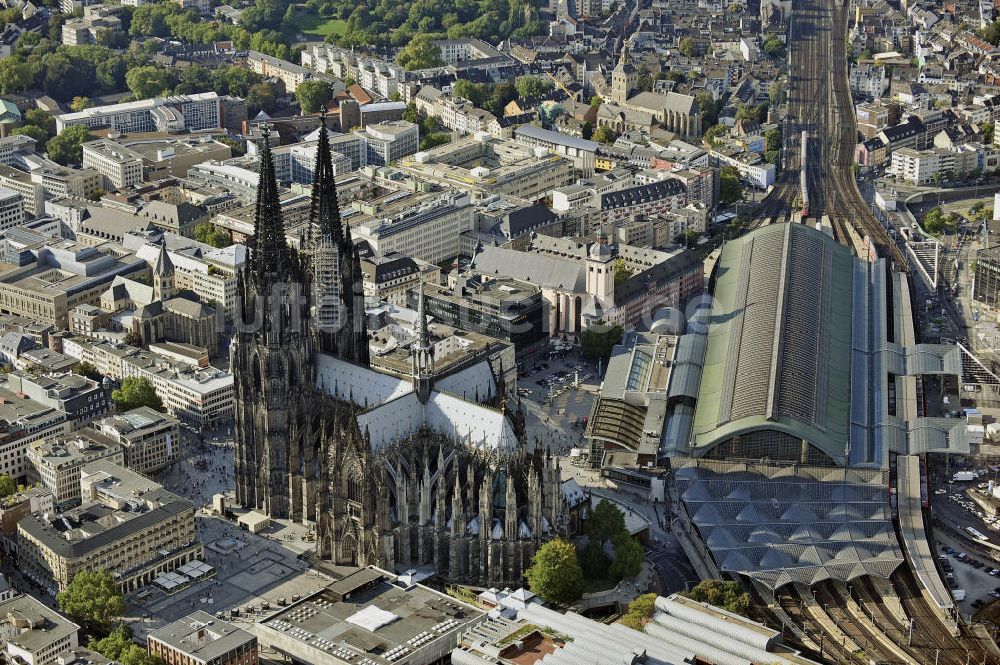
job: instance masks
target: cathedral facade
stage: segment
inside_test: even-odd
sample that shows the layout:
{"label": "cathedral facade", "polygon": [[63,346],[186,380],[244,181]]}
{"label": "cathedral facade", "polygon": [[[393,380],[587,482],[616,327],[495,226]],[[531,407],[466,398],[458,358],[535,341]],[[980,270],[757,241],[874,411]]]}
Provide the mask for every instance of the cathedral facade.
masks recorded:
{"label": "cathedral facade", "polygon": [[310,222],[299,252],[287,244],[267,137],[262,148],[252,255],[239,279],[236,329],[231,348],[231,366],[235,377],[236,491],[239,504],[267,515],[316,525],[316,555],[342,565],[377,565],[386,569],[432,568],[445,580],[489,586],[519,584],[537,547],[563,529],[566,521],[558,461],[546,453],[527,451],[521,412],[507,402],[508,391],[486,360],[445,376],[437,376],[422,290],[419,298],[418,327],[411,345],[412,373],[408,381],[370,369],[360,262],[348,226],[340,220],[328,136],[324,130],[319,139]]}

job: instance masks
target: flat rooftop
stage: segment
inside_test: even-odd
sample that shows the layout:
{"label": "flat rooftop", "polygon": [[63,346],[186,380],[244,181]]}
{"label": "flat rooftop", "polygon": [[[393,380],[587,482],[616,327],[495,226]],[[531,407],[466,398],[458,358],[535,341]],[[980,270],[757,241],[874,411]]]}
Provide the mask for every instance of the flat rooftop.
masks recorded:
{"label": "flat rooftop", "polygon": [[234,625],[219,619],[203,611],[197,611],[152,633],[148,637],[169,647],[181,651],[199,662],[209,662],[249,642],[256,642],[256,636]]}
{"label": "flat rooftop", "polygon": [[331,656],[348,662],[360,656],[377,665],[384,665],[409,657],[405,662],[421,662],[416,655],[427,645],[447,636],[452,645],[457,639],[454,635],[480,620],[484,613],[455,599],[420,585],[405,587],[397,583],[395,575],[368,568],[340,580],[258,624],[265,630],[261,638],[307,662],[329,662]]}

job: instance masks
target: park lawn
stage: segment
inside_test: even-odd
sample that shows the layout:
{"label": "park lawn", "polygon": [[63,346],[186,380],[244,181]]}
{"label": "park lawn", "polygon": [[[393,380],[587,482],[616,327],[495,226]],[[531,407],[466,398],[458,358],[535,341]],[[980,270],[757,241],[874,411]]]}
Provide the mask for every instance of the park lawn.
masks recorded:
{"label": "park lawn", "polygon": [[301,13],[296,16],[294,23],[298,31],[306,35],[310,35],[325,38],[332,34],[341,35],[346,33],[348,26],[345,20],[332,18],[325,19],[313,13]]}

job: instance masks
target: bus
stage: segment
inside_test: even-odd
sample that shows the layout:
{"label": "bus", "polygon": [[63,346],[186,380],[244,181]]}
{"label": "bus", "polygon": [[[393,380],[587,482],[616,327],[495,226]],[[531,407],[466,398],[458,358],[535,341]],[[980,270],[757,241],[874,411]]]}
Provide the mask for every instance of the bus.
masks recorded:
{"label": "bus", "polygon": [[966,527],[966,531],[973,538],[980,541],[988,541],[989,539],[987,536],[980,532],[976,529],[972,527]]}

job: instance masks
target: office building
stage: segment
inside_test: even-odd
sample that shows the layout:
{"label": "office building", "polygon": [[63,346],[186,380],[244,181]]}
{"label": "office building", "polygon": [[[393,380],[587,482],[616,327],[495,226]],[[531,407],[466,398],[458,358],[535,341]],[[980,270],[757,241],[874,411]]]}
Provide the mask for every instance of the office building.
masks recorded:
{"label": "office building", "polygon": [[107,139],[96,140],[83,143],[83,156],[82,163],[85,168],[91,168],[102,175],[104,188],[107,192],[134,186],[143,181],[143,160],[140,154],[114,141]]}
{"label": "office building", "polygon": [[377,217],[351,228],[356,241],[365,240],[377,254],[385,255],[395,252],[429,263],[435,263],[454,258],[459,254],[461,233],[473,230],[475,225],[475,209],[468,194],[463,192],[447,192],[416,207],[407,209],[390,217]]}
{"label": "office building", "polygon": [[[424,288],[428,313],[436,320],[459,329],[480,333],[513,344],[519,359],[539,352],[548,343],[548,335],[545,329],[545,308],[541,288],[524,282],[492,275],[467,274],[458,276],[454,283],[447,287],[429,286]],[[419,290],[409,291],[407,306],[415,310],[418,304]]]}
{"label": "office building", "polygon": [[55,374],[28,373],[14,371],[6,375],[6,388],[35,400],[40,403],[65,413],[68,419],[76,423],[84,423],[105,413],[109,407],[108,395],[101,383],[87,377],[73,373]]}
{"label": "office building", "polygon": [[0,232],[21,225],[25,219],[25,204],[23,195],[16,191],[0,186]]}
{"label": "office building", "polygon": [[0,602],[0,639],[8,662],[29,665],[57,665],[64,662],[61,657],[79,646],[79,626],[48,607],[30,595],[19,595]]}
{"label": "office building", "polygon": [[389,165],[406,156],[416,153],[419,146],[419,132],[417,124],[399,120],[367,125],[365,129],[365,139],[367,147],[367,164],[376,166]]}
{"label": "office building", "polygon": [[173,463],[181,454],[181,441],[179,424],[176,419],[147,407],[140,407],[130,411],[105,418],[95,422],[93,427],[122,447],[124,452],[124,462],[127,467],[142,474],[149,474],[159,471]]}
{"label": "office building", "polygon": [[82,111],[56,116],[57,134],[70,125],[82,125],[92,129],[106,128],[123,133],[148,132],[169,132],[194,131],[221,127],[223,98],[214,92],[200,93],[142,100],[90,108]]}
{"label": "office building", "polygon": [[122,446],[109,437],[90,427],[85,427],[65,437],[33,442],[28,446],[27,456],[34,470],[28,474],[33,481],[40,482],[52,492],[54,502],[59,508],[79,504],[81,499],[80,482],[80,473],[83,466],[94,461],[106,458],[117,464],[124,465],[124,456]]}
{"label": "office building", "polygon": [[258,665],[257,639],[253,634],[203,611],[197,611],[152,632],[147,638],[147,648],[150,655],[159,657],[167,665]]}
{"label": "office building", "polygon": [[202,562],[205,547],[199,542],[195,522],[195,509],[192,503],[163,489],[159,484],[108,460],[102,460],[85,465],[80,472],[81,505],[60,514],[35,514],[27,516],[18,525],[19,564],[23,574],[40,585],[51,595],[65,589],[75,575],[82,570],[105,570],[110,572],[121,590],[126,594],[153,582],[159,577],[192,562]]}

